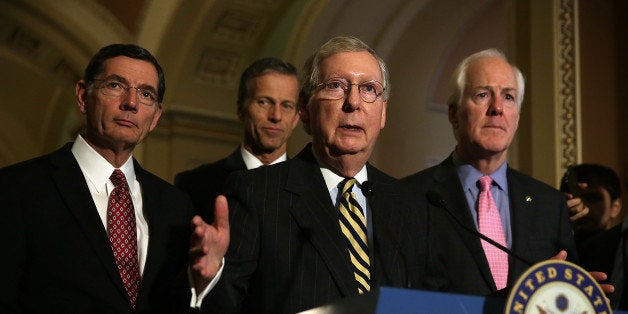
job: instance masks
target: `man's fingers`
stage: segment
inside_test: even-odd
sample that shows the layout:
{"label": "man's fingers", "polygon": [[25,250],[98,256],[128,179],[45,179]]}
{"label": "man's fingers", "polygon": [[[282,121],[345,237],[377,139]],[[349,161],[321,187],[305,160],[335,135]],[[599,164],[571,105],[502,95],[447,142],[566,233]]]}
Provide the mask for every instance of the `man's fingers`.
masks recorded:
{"label": "man's fingers", "polygon": [[214,226],[218,229],[229,229],[228,210],[228,201],[224,195],[219,195],[215,201],[215,217]]}
{"label": "man's fingers", "polygon": [[614,292],[615,290],[614,286],[610,284],[600,284],[600,287],[605,294],[610,294]]}
{"label": "man's fingers", "polygon": [[[574,221],[581,218],[585,216],[589,213],[589,211],[588,207],[584,206],[579,211],[571,210],[572,215],[570,216],[570,220],[573,221]],[[573,214],[574,213],[576,214]]]}
{"label": "man's fingers", "polygon": [[565,250],[561,250],[560,252],[550,259],[557,260],[566,260],[567,256],[567,252]]}
{"label": "man's fingers", "polygon": [[590,271],[589,273],[595,280],[599,282],[600,281],[606,280],[608,276],[607,275],[606,273],[597,271]]}

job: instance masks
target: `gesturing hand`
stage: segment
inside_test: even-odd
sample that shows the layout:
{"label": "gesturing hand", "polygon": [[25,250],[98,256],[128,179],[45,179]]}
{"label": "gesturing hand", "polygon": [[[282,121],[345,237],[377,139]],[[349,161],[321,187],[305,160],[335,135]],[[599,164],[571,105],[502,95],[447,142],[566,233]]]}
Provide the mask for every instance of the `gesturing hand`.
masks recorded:
{"label": "gesturing hand", "polygon": [[195,288],[197,292],[202,291],[211,281],[216,275],[221,266],[222,260],[227,250],[229,243],[229,235],[228,205],[227,200],[224,196],[220,195],[216,198],[215,205],[215,219],[213,224],[209,225],[202,220],[200,216],[194,216],[192,220],[192,229],[191,242],[189,254],[191,272]]}

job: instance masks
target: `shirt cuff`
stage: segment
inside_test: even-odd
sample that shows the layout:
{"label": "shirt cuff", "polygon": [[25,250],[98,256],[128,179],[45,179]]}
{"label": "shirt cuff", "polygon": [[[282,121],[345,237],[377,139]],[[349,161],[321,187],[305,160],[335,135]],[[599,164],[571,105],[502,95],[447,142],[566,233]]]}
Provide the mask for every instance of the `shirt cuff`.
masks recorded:
{"label": "shirt cuff", "polygon": [[205,289],[199,293],[196,291],[192,277],[190,268],[188,268],[188,278],[190,285],[191,293],[190,308],[196,309],[200,309],[202,305],[202,302],[204,298],[215,286],[221,277],[225,264],[224,256],[221,263],[221,266],[218,271],[216,275]]}

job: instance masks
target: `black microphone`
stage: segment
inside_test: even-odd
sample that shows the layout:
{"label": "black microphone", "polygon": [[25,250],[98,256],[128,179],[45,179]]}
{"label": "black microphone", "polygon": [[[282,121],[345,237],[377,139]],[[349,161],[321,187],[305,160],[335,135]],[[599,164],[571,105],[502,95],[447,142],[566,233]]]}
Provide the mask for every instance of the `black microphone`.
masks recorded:
{"label": "black microphone", "polygon": [[[412,284],[408,272],[406,257],[401,247],[394,237],[390,229],[381,218],[378,212],[376,210],[373,219],[377,222],[377,226],[381,226],[382,229],[390,239],[392,241],[394,249],[399,254],[401,262],[403,267],[405,284],[405,288],[412,288]],[[375,185],[368,181],[364,181],[361,185],[361,189],[363,194],[367,199],[370,203],[370,197],[374,196],[375,190]]]}
{"label": "black microphone", "polygon": [[361,189],[364,196],[368,198],[374,194],[374,186],[368,181],[364,181],[361,185]]}
{"label": "black microphone", "polygon": [[522,257],[506,247],[498,243],[492,239],[481,233],[473,227],[468,226],[461,221],[459,219],[456,215],[454,215],[446,205],[445,201],[439,193],[435,191],[431,190],[426,193],[429,202],[433,205],[442,208],[461,226],[468,231],[476,236],[481,238],[502,251],[515,258],[530,266],[534,264],[525,258]]}

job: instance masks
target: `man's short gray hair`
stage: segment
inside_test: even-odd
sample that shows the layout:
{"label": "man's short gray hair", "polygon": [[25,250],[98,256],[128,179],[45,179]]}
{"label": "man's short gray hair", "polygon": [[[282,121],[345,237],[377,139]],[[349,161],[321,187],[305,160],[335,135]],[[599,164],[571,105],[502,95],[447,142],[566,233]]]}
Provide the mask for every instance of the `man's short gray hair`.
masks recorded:
{"label": "man's short gray hair", "polygon": [[499,58],[510,64],[515,74],[517,82],[517,105],[520,112],[524,96],[525,86],[525,81],[522,72],[515,66],[509,63],[505,55],[499,50],[494,48],[490,48],[473,54],[461,61],[456,68],[452,76],[450,83],[450,95],[447,101],[448,106],[453,106],[457,108],[461,103],[466,83],[466,77],[468,68],[471,63],[477,60],[485,58]]}

